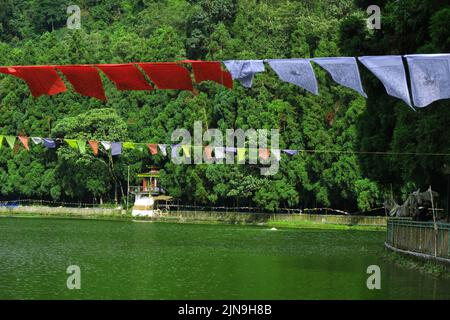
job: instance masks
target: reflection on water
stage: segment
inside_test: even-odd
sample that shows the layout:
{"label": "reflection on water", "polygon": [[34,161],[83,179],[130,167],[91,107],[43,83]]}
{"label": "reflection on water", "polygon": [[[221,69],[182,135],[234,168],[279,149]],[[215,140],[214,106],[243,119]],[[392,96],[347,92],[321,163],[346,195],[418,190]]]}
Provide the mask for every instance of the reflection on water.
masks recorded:
{"label": "reflection on water", "polygon": [[[244,226],[117,222],[112,221],[2,218],[0,222],[0,299],[229,299],[450,299],[450,280],[441,280],[384,262],[381,257],[385,232],[322,230],[299,230],[281,229],[273,232],[266,228]],[[81,290],[68,290],[66,286],[66,268],[70,265],[78,265],[81,269]],[[381,290],[368,290],[366,286],[367,275],[366,270],[369,265],[379,265],[381,269]]]}

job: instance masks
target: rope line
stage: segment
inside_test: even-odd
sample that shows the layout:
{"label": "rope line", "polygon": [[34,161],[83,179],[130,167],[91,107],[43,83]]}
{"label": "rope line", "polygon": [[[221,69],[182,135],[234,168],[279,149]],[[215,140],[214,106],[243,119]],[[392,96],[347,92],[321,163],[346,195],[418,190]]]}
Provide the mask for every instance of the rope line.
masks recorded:
{"label": "rope line", "polygon": [[347,154],[361,154],[382,155],[404,155],[425,156],[450,156],[450,153],[433,153],[411,152],[396,152],[374,151],[355,151],[333,150],[326,150],[308,149],[294,150],[296,151],[308,153],[326,153]]}

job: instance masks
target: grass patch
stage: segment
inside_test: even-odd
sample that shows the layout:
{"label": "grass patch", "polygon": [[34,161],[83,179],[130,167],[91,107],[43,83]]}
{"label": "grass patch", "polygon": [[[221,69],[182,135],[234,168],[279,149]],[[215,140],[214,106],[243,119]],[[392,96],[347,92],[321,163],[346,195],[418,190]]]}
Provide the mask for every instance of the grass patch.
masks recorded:
{"label": "grass patch", "polygon": [[85,214],[63,213],[44,213],[40,212],[28,213],[20,212],[22,213],[14,213],[0,212],[0,217],[9,218],[46,218],[69,219],[79,219],[102,220],[131,220],[131,215],[119,214]]}
{"label": "grass patch", "polygon": [[296,228],[319,229],[345,230],[354,230],[377,231],[386,231],[386,226],[366,225],[345,225],[326,223],[318,223],[310,221],[269,221],[267,222],[267,226],[272,227]]}

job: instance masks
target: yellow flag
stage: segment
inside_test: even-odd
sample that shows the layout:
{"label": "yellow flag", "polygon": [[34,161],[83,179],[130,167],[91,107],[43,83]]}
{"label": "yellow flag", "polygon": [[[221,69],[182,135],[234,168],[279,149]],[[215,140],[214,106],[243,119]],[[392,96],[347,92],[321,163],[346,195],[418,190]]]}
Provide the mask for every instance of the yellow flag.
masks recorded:
{"label": "yellow flag", "polygon": [[245,161],[245,157],[246,149],[244,148],[237,148],[237,161],[240,162]]}
{"label": "yellow flag", "polygon": [[181,146],[186,157],[190,157],[190,153],[191,147],[190,145],[183,145]]}

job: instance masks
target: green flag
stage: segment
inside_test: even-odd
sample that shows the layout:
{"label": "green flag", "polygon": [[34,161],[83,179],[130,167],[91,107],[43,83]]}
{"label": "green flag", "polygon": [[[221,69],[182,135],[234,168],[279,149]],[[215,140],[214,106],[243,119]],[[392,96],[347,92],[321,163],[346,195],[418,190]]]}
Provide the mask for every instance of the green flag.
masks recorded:
{"label": "green flag", "polygon": [[77,142],[78,148],[81,154],[85,154],[86,152],[86,141],[82,140],[77,140]]}
{"label": "green flag", "polygon": [[15,142],[16,138],[15,136],[5,136],[7,142],[11,149],[15,148],[14,147]]}
{"label": "green flag", "polygon": [[258,157],[258,149],[256,148],[249,148],[249,159],[250,163],[255,164],[257,163]]}
{"label": "green flag", "polygon": [[70,147],[74,149],[78,149],[78,147],[77,140],[73,139],[64,139],[64,140]]}
{"label": "green flag", "polygon": [[202,153],[203,150],[203,146],[192,146],[193,151],[198,153]]}
{"label": "green flag", "polygon": [[135,144],[132,142],[124,142],[122,146],[125,149],[133,149],[135,148]]}
{"label": "green flag", "polygon": [[144,146],[141,144],[134,144],[138,146],[136,148],[141,152],[145,151],[144,150]]}
{"label": "green flag", "polygon": [[193,157],[195,162],[194,163],[197,161],[202,161],[203,157],[203,146],[194,146],[192,147],[193,151]]}

